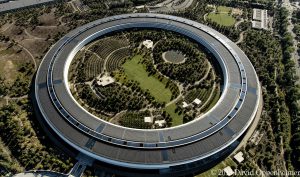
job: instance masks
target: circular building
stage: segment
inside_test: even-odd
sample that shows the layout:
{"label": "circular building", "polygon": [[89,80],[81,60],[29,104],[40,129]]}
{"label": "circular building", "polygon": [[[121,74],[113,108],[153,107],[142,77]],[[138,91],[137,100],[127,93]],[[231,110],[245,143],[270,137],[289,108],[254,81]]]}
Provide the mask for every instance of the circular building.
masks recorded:
{"label": "circular building", "polygon": [[[251,62],[239,47],[223,35],[206,26],[190,20],[173,16],[158,14],[144,14],[138,13],[110,17],[95,21],[73,30],[53,45],[44,58],[36,75],[35,88],[35,102],[36,112],[41,115],[47,126],[65,145],[71,147],[77,151],[95,160],[92,165],[112,173],[127,176],[138,176],[142,175],[155,176],[180,176],[190,174],[197,171],[206,169],[230,153],[239,144],[239,140],[245,133],[257,114],[261,97],[259,81]],[[166,30],[175,32],[190,38],[204,46],[216,59],[221,69],[223,77],[222,94],[216,105],[204,114],[190,122],[179,126],[162,129],[153,129],[147,130],[128,128],[112,124],[94,116],[81,107],[71,94],[68,82],[68,69],[76,53],[93,40],[110,33],[117,31],[127,30],[134,28],[145,28]]]}

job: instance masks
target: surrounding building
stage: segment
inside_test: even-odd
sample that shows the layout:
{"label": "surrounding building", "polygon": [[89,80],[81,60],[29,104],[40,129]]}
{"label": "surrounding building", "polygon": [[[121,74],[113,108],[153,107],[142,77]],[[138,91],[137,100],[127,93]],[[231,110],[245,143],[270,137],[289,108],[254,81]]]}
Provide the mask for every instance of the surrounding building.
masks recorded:
{"label": "surrounding building", "polygon": [[227,166],[227,167],[222,170],[226,173],[227,176],[231,176],[235,173],[234,172],[230,166]]}
{"label": "surrounding building", "polygon": [[254,8],[253,10],[252,27],[252,28],[259,29],[263,29],[267,30],[268,28],[268,17],[267,10],[262,9],[258,9]]}
{"label": "surrounding building", "polygon": [[244,160],[243,154],[244,153],[240,152],[238,153],[234,156],[234,159],[239,163],[243,162]]}

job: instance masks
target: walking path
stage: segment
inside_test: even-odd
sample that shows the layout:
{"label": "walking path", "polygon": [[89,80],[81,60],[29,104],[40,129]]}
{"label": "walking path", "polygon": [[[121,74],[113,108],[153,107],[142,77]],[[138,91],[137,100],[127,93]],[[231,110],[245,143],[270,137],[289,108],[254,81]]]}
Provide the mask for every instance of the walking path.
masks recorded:
{"label": "walking path", "polygon": [[244,39],[244,33],[247,31],[242,31],[239,35],[239,40],[236,42],[234,43],[238,44],[241,43]]}
{"label": "walking path", "polygon": [[35,60],[35,58],[31,52],[25,47],[22,45],[18,43],[16,44],[23,49],[30,55],[32,60],[34,64],[34,69],[36,72],[37,68],[37,64]]}
{"label": "walking path", "polygon": [[44,40],[47,38],[42,38],[35,36],[34,36],[27,31],[27,29],[24,29],[24,33],[30,38],[37,40]]}
{"label": "walking path", "polygon": [[182,96],[182,94],[183,86],[178,84],[177,83],[178,90],[179,88],[179,93],[180,93],[177,97],[168,103],[167,103],[165,107],[166,107],[172,104],[177,102]]}
{"label": "walking path", "polygon": [[216,6],[213,6],[214,10],[213,8],[213,11],[205,14],[204,15],[203,17],[206,22],[207,15],[211,13],[215,13],[216,11]]}
{"label": "walking path", "polygon": [[244,22],[244,21],[243,17],[240,21],[236,22],[234,26],[235,26],[236,30],[238,26],[243,22]]}

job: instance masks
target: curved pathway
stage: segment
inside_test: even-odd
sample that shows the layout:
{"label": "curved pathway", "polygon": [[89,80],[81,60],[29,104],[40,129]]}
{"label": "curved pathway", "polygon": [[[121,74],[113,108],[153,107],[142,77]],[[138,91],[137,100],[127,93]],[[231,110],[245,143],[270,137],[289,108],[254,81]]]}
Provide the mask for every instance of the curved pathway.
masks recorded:
{"label": "curved pathway", "polygon": [[178,90],[179,88],[179,93],[180,93],[176,98],[172,100],[168,103],[164,106],[166,107],[172,104],[177,102],[182,96],[182,94],[183,86],[178,84],[177,83]]}
{"label": "curved pathway", "polygon": [[243,22],[244,22],[244,21],[243,17],[242,19],[234,24],[235,28],[237,29],[238,26]]}
{"label": "curved pathway", "polygon": [[35,58],[31,52],[25,47],[22,45],[18,43],[17,44],[17,45],[26,51],[30,56],[34,64],[34,69],[36,72],[37,68],[37,64],[35,60]]}
{"label": "curved pathway", "polygon": [[214,10],[208,13],[204,14],[203,19],[204,17],[204,21],[206,21],[207,15],[211,13],[215,13],[216,11],[216,6],[213,6],[214,9],[212,9]]}
{"label": "curved pathway", "polygon": [[239,40],[236,42],[234,43],[238,44],[241,43],[244,39],[244,33],[247,31],[242,31],[239,35]]}
{"label": "curved pathway", "polygon": [[129,44],[128,46],[126,46],[116,49],[109,54],[105,59],[104,61],[104,65],[103,70],[106,71],[107,60],[108,60],[111,55],[117,51],[125,48],[129,48]]}
{"label": "curved pathway", "polygon": [[24,32],[29,38],[37,40],[44,40],[47,38],[43,38],[35,36],[34,36],[27,31],[27,29],[24,29]]}

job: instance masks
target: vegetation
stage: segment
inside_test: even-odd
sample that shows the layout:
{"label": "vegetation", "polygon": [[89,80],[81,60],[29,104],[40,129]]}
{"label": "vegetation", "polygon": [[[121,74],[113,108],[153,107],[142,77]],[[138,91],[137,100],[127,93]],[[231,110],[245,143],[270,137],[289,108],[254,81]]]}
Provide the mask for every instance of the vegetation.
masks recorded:
{"label": "vegetation", "polygon": [[132,92],[129,88],[125,88],[117,84],[112,84],[105,87],[101,87],[93,86],[97,94],[94,93],[94,92],[89,85],[84,84],[82,85],[77,85],[77,89],[79,94],[79,97],[86,103],[97,110],[109,113],[115,114],[123,110],[138,110],[144,108],[147,104],[147,100],[143,97],[139,96],[141,95],[141,90],[137,90],[140,88],[138,87],[134,87],[133,85],[132,89],[136,92]]}
{"label": "vegetation", "polygon": [[206,17],[209,19],[214,22],[218,23],[219,25],[226,26],[233,26],[235,23],[235,19],[229,15],[228,14],[218,13],[220,14],[215,13],[211,13]]}
{"label": "vegetation", "polygon": [[107,64],[106,71],[108,72],[112,72],[117,70],[121,68],[123,63],[124,63],[127,58],[130,57],[130,50],[127,48],[121,48],[117,50],[111,53],[111,54],[107,59]]}
{"label": "vegetation", "polygon": [[[158,70],[165,75],[172,79],[180,82],[186,84],[192,84],[199,80],[203,77],[207,70],[207,63],[205,59],[209,57],[203,53],[199,52],[199,49],[196,48],[196,46],[191,44],[185,40],[181,39],[168,39],[170,40],[161,41],[157,43],[153,51],[153,58]],[[187,58],[185,62],[180,64],[166,63],[162,58],[163,53],[170,50],[176,50],[181,51],[185,54]]]}
{"label": "vegetation", "polygon": [[243,11],[243,16],[247,17],[247,18],[251,19],[251,13],[247,13],[252,11],[252,9],[242,3],[243,4],[239,6],[238,7],[236,2],[233,6],[231,2],[226,1],[204,0],[198,0],[198,5],[191,10],[182,11],[176,12],[171,13],[172,15],[181,16],[207,25],[215,29],[228,37],[233,41],[237,41],[239,37],[239,29],[234,28],[231,26],[224,26],[217,23],[213,21],[208,18],[205,20],[204,18],[205,14],[211,13],[212,9],[206,5],[209,5],[207,4],[221,5],[231,7],[237,7],[242,9]]}
{"label": "vegetation", "polygon": [[[31,108],[31,103],[26,100],[24,100],[0,108],[0,125],[1,133],[0,135],[5,145],[9,148],[13,155],[18,161],[26,170],[37,169],[51,170],[64,172],[68,172],[72,166],[72,162],[70,158],[62,154],[49,143],[44,135],[40,135],[41,130],[38,123],[32,119],[33,115],[33,111]],[[14,172],[20,168],[15,164],[7,167]]]}
{"label": "vegetation", "polygon": [[[278,29],[278,33],[282,36],[281,42],[283,53],[283,57],[282,61],[283,65],[283,73],[282,77],[279,81],[279,84],[282,89],[284,94],[284,98],[287,108],[286,107],[287,114],[285,117],[286,121],[291,124],[288,134],[287,132],[284,136],[289,140],[285,142],[286,151],[285,153],[287,162],[287,169],[293,169],[300,170],[300,139],[299,140],[300,133],[300,129],[299,114],[300,108],[298,102],[300,98],[300,90],[299,85],[295,83],[299,79],[295,72],[295,64],[292,59],[292,54],[295,50],[293,46],[293,38],[287,30],[287,23],[288,11],[284,8],[279,9],[277,16],[279,18],[277,23],[281,23],[282,29]],[[300,13],[299,15],[295,15],[299,17],[300,20]]]}
{"label": "vegetation", "polygon": [[171,125],[174,126],[180,125],[183,124],[183,112],[177,111],[178,105],[177,107],[176,103],[175,103],[168,105],[165,109],[165,110],[172,118],[172,120]]}
{"label": "vegetation", "polygon": [[[262,143],[269,145],[265,147],[261,144],[257,148],[252,145],[247,146],[247,151],[254,151],[259,152],[254,158],[257,163],[260,167],[271,171],[279,168],[279,166],[284,169],[291,170],[294,168],[299,169],[298,165],[299,163],[295,157],[299,157],[298,152],[299,146],[297,142],[297,131],[299,128],[297,116],[299,109],[297,102],[299,99],[299,87],[296,83],[295,68],[293,61],[291,59],[291,54],[293,51],[291,35],[287,31],[287,13],[286,9],[282,8],[277,11],[276,15],[277,17],[276,28],[282,37],[281,41],[274,39],[272,35],[267,32],[251,31],[247,32],[245,41],[241,46],[254,65],[262,83],[264,103],[264,109],[266,113],[262,115],[262,119],[265,123],[261,129],[261,131],[266,131],[267,134]],[[281,161],[276,158],[276,154],[284,154],[285,166],[280,165]]]}
{"label": "vegetation", "polygon": [[[168,126],[175,126],[193,120],[196,115],[197,109],[184,110],[181,108],[183,99],[186,93],[195,88],[195,86],[200,89],[194,91],[196,97],[201,89],[202,101],[207,101],[207,109],[211,104],[211,100],[207,100],[212,93],[216,91],[216,101],[219,97],[218,90],[213,90],[212,86],[215,82],[219,85],[219,78],[209,62],[212,59],[209,54],[203,51],[203,47],[191,40],[185,38],[177,33],[160,30],[144,30],[132,29],[132,30],[113,33],[89,44],[75,56],[75,58],[71,64],[69,77],[75,98],[89,111],[96,114],[99,117],[117,124],[128,126],[134,128],[159,128],[154,125],[150,125],[142,123],[143,119],[142,115],[144,110],[150,111],[152,116],[156,112],[160,113],[155,116],[155,120],[166,120]],[[166,62],[163,58],[163,53],[174,50],[181,53],[187,59],[175,64],[170,62]],[[104,86],[99,86],[98,81],[104,75],[109,75],[115,79],[114,83]],[[143,46],[142,42],[147,39],[152,40],[155,44],[154,50],[150,50]],[[189,114],[188,119],[184,114]],[[180,87],[184,94],[180,93]],[[210,85],[211,89],[207,89]]]}
{"label": "vegetation", "polygon": [[127,127],[133,128],[146,129],[150,129],[152,125],[144,122],[144,117],[149,116],[150,116],[149,111],[145,111],[147,112],[138,112],[140,113],[133,112],[129,112],[122,116],[120,122],[121,125]]}
{"label": "vegetation", "polygon": [[210,14],[206,17],[212,21],[218,23],[219,25],[228,26],[232,26],[234,25],[236,20],[232,17],[231,12],[231,8],[229,8],[225,6],[219,6],[216,8],[216,12],[208,13]]}
{"label": "vegetation", "polygon": [[[204,14],[212,12],[206,4],[221,5],[243,9],[243,19],[251,19],[251,8],[255,7],[269,9],[272,15],[274,9],[273,0],[255,0],[251,1],[235,0],[198,0],[198,6],[186,11],[171,13],[175,15],[181,16],[209,25],[234,41],[238,39],[240,32],[246,30],[244,42],[240,45],[254,65],[261,81],[264,101],[264,111],[258,129],[264,136],[257,146],[249,142],[244,153],[246,161],[235,168],[246,170],[258,168],[265,170],[292,169],[299,170],[300,145],[299,122],[299,110],[296,102],[299,98],[299,89],[295,82],[297,78],[294,74],[295,67],[291,60],[292,44],[290,35],[287,31],[287,11],[283,9],[276,9],[275,30],[282,38],[276,39],[273,34],[265,31],[249,30],[249,23],[245,22],[239,25],[238,29],[221,25],[210,19],[206,21],[203,18]],[[27,170],[36,169],[51,169],[66,173],[71,166],[69,158],[65,156],[51,144],[47,141],[31,113],[32,106],[28,103],[17,102],[1,108],[0,113],[1,121],[0,125],[3,144],[13,152],[13,156],[0,151],[0,170],[4,167],[14,173],[20,171],[18,163]],[[89,6],[90,10],[86,12],[72,12],[65,3],[55,4],[55,13],[57,17],[62,17],[62,23],[67,22],[67,31],[88,22],[107,16],[131,12],[130,6],[138,5],[142,0],[132,1],[119,6],[106,6],[106,0],[83,0],[83,3]],[[25,61],[23,70],[21,65],[18,65],[15,77],[11,85],[5,84],[6,79],[1,72],[0,85],[0,96],[20,96],[27,95],[34,70],[33,64]],[[104,71],[104,58],[98,57],[93,52],[97,53],[96,48],[91,52],[87,52],[78,58],[85,59],[75,64],[86,63],[86,65],[78,65],[76,71],[77,83],[90,81]],[[132,95],[132,88],[137,88],[134,92],[142,100],[154,100],[151,104],[156,108],[161,107],[172,117],[172,126],[183,124],[184,111],[177,109],[183,98],[176,102],[165,107],[155,102],[154,98],[151,94],[140,89],[139,82],[125,82],[122,88],[128,91],[131,100],[136,96]],[[0,19],[1,25],[15,18],[15,23],[20,29],[16,31],[15,36],[22,34],[23,29],[34,28],[42,23],[38,20],[40,15],[49,10],[48,7],[21,11],[6,16],[2,15]],[[165,37],[169,39],[173,35],[160,31],[160,33],[151,31],[137,31],[125,35],[136,46],[132,47],[136,49],[143,39],[150,39],[157,42]],[[126,126],[138,128],[142,125],[131,126],[142,120],[140,112],[130,112],[123,118],[129,122]],[[196,97],[201,97],[203,88],[184,88],[186,92],[184,96],[190,100]],[[299,11],[295,11],[292,19],[295,24],[294,32],[299,36]],[[105,100],[105,96],[109,96],[108,90],[100,90],[104,101],[114,101],[128,97],[122,97],[117,91],[114,100]],[[18,38],[11,36],[0,34],[0,41],[12,41]],[[47,43],[48,48],[66,32],[54,33],[54,41]],[[152,70],[148,62],[144,61],[141,65],[146,67],[147,73]],[[222,169],[224,164],[229,165],[233,163],[225,161],[214,169]],[[120,69],[122,64],[117,62],[112,70]],[[78,89],[86,88],[91,89],[89,85],[78,85]],[[120,89],[120,85],[112,85],[111,89],[116,90]],[[211,98],[213,106],[219,96]],[[98,96],[90,89],[91,98]],[[37,54],[42,57],[46,50]],[[157,78],[156,74],[152,73],[151,77]],[[172,82],[173,87],[178,86]],[[205,98],[210,93],[205,93]],[[148,54],[142,57],[148,58]],[[119,109],[125,109],[119,105]],[[17,135],[11,138],[11,134]],[[121,61],[115,59],[111,61]],[[104,45],[102,49],[108,46]],[[7,50],[3,52],[11,52]]]}
{"label": "vegetation", "polygon": [[165,83],[161,82],[157,78],[153,76],[149,76],[148,72],[146,71],[145,66],[141,63],[142,57],[141,55],[138,55],[124,63],[123,68],[124,66],[124,71],[127,78],[129,80],[137,81],[142,90],[148,90],[153,97],[159,102],[164,103],[166,103],[170,101],[172,97],[172,93],[168,87],[167,89]]}
{"label": "vegetation", "polygon": [[3,142],[0,137],[0,175],[7,173],[12,173],[14,174],[23,171],[23,168],[19,165],[17,160],[12,157],[11,156],[8,148],[6,147],[5,146]]}

